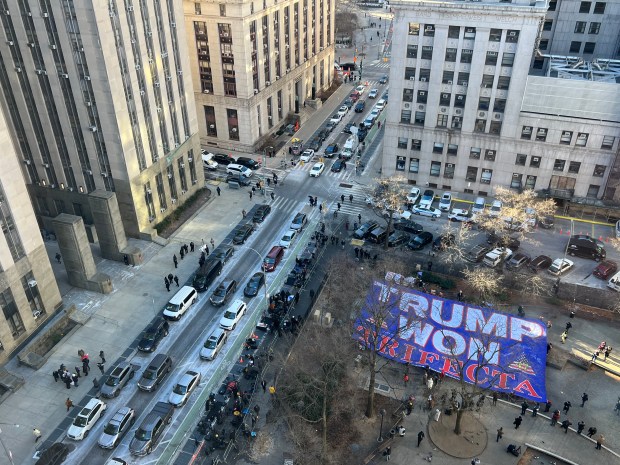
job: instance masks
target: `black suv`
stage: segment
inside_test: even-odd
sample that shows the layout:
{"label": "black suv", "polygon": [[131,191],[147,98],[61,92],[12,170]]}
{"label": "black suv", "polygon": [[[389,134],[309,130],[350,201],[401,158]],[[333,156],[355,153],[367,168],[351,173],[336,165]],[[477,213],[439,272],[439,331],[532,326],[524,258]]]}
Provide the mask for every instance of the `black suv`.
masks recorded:
{"label": "black suv", "polygon": [[220,153],[218,153],[213,155],[212,159],[218,163],[218,164],[227,165],[236,162],[235,158],[232,157],[226,154]]}
{"label": "black suv", "polygon": [[255,160],[251,158],[247,157],[238,157],[236,160],[236,164],[238,164],[246,167],[252,170],[256,170],[260,168],[261,164]]}
{"label": "black suv", "polygon": [[253,222],[260,223],[262,223],[271,211],[271,206],[269,205],[263,205],[259,206],[255,213],[253,217]]}
{"label": "black suv", "polygon": [[498,235],[494,233],[488,233],[487,236],[487,243],[492,245],[494,247],[505,247],[511,249],[514,253],[518,249],[520,245],[520,241],[507,235]]}
{"label": "black suv", "polygon": [[243,244],[249,237],[252,234],[253,230],[253,226],[250,224],[245,224],[247,225],[243,225],[237,229],[235,236],[233,238],[233,244]]}
{"label": "black suv", "polygon": [[436,251],[441,251],[448,247],[452,246],[455,242],[455,238],[454,234],[449,233],[445,233],[435,239],[431,248]]}
{"label": "black suv", "polygon": [[138,350],[146,352],[154,352],[162,338],[168,335],[169,331],[169,324],[163,317],[158,318],[146,329],[142,338],[138,345]]}
{"label": "black suv", "polygon": [[378,227],[379,227],[378,223],[373,221],[369,221],[361,225],[358,230],[355,231],[353,235],[355,239],[365,239],[368,234]]}
{"label": "black suv", "polygon": [[355,111],[356,113],[360,113],[364,111],[365,107],[365,101],[358,101],[355,106],[354,112]]}
{"label": "black suv", "polygon": [[423,231],[423,227],[419,224],[415,222],[408,220],[402,220],[394,222],[394,229],[402,231],[409,233],[418,234]]}
{"label": "black suv", "polygon": [[210,302],[215,306],[221,306],[233,295],[237,288],[237,284],[236,280],[231,279],[222,281],[218,287],[214,291],[210,298]]}
{"label": "black suv", "polygon": [[329,145],[328,145],[325,150],[324,155],[326,158],[330,158],[339,153],[340,149],[338,145],[339,144],[334,143]]}

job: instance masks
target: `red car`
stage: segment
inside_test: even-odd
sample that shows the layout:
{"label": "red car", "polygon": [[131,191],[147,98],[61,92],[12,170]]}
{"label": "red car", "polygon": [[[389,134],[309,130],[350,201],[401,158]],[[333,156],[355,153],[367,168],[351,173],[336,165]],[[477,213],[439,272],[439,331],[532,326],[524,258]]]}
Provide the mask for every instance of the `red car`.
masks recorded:
{"label": "red car", "polygon": [[593,274],[597,278],[605,280],[609,278],[611,275],[615,274],[618,268],[617,264],[614,261],[606,260],[602,262],[594,269]]}
{"label": "red car", "polygon": [[360,93],[356,91],[354,91],[350,94],[349,98],[354,102],[355,102],[359,99],[360,95]]}

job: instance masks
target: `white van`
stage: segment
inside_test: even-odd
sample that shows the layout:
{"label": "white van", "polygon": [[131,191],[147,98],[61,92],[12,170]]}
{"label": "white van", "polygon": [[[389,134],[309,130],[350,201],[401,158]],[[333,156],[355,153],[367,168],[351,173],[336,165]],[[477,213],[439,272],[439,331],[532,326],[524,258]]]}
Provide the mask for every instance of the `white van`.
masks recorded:
{"label": "white van", "polygon": [[237,175],[241,175],[247,178],[248,178],[252,177],[253,173],[250,169],[242,165],[236,164],[230,164],[228,165],[227,166],[227,173],[230,174]]}
{"label": "white van", "polygon": [[477,197],[475,201],[474,202],[472,209],[472,213],[477,214],[481,213],[484,211],[485,207],[485,198],[483,197]]}
{"label": "white van", "polygon": [[218,163],[213,160],[213,154],[205,151],[201,154],[201,156],[203,163],[203,168],[209,170],[213,171],[217,169],[218,165]]}
{"label": "white van", "polygon": [[608,280],[608,287],[618,292],[620,292],[620,272],[619,272],[615,274]]}
{"label": "white van", "polygon": [[163,316],[167,319],[172,320],[179,320],[188,309],[192,305],[196,302],[197,296],[197,292],[192,286],[183,286],[169,301],[164,308]]}

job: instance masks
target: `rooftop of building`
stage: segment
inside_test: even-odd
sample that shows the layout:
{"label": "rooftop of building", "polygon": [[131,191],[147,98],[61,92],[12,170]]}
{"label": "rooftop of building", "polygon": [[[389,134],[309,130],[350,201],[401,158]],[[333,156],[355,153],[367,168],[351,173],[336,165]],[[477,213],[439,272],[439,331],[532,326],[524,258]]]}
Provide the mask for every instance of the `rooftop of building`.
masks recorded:
{"label": "rooftop of building", "polygon": [[444,4],[461,6],[465,8],[475,6],[484,6],[488,5],[508,7],[537,7],[547,9],[547,4],[546,0],[513,0],[509,1],[503,0],[390,0],[390,6],[394,6],[403,7],[436,5],[437,6]]}

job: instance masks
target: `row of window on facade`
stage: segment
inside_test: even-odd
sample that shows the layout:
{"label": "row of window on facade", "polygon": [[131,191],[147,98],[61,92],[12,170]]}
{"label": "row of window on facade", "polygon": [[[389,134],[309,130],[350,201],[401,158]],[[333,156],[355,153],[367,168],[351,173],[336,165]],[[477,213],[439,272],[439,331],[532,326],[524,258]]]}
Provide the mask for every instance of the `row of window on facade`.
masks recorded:
{"label": "row of window on facade", "polygon": [[[498,76],[496,87],[499,90],[508,90],[510,85],[511,76]],[[461,71],[456,74],[456,84],[463,86],[468,86],[469,84],[470,73]],[[495,81],[495,75],[487,74],[483,74],[480,86],[486,88],[492,88]],[[455,81],[455,71],[444,70],[442,76],[442,83],[445,84],[452,85]],[[419,68],[418,79],[421,82],[428,82],[431,77],[431,68]],[[405,80],[412,81],[416,80],[416,67],[405,67],[404,78]]]}
{"label": "row of window on facade", "polygon": [[[546,142],[548,135],[548,128],[535,128],[532,126],[522,126],[521,139],[530,140],[535,133],[535,141]],[[577,132],[574,141],[574,146],[579,147],[586,147],[590,136],[590,133]],[[560,134],[559,145],[572,145],[575,132],[563,130]],[[615,136],[603,135],[600,148],[606,150],[612,150],[615,142]]]}
{"label": "row of window on facade", "polygon": [[[493,162],[496,161],[497,151],[489,149],[484,149],[477,147],[470,147],[469,159],[481,159],[482,155],[484,160]],[[456,144],[446,144],[439,142],[433,142],[432,153],[443,155],[445,150],[446,155],[457,156],[459,146]],[[579,174],[582,163],[575,161],[570,161],[568,164],[568,172],[572,174]],[[597,177],[603,177],[608,166],[596,164],[593,171],[592,176]],[[555,159],[553,170],[563,172],[567,165],[567,161],[562,159]],[[540,168],[542,157],[538,156],[531,156],[529,166],[533,168]],[[418,139],[411,139],[411,151],[422,151],[422,141]],[[517,154],[515,164],[519,166],[526,166],[527,162],[527,154]],[[403,137],[399,137],[397,146],[401,149],[407,149],[408,139]],[[403,166],[400,170],[405,170]],[[406,157],[398,157],[403,159]]]}
{"label": "row of window on facade", "polygon": [[[422,46],[421,53],[418,54],[419,48],[417,44],[407,44],[406,57],[412,59],[420,57],[422,59],[429,60],[433,60],[433,46]],[[512,67],[514,63],[515,53],[509,52],[504,52],[502,55],[502,59],[499,65],[506,67]],[[487,51],[485,59],[485,65],[491,65],[496,66],[498,63],[499,52],[490,50],[492,51]],[[461,63],[471,63],[473,56],[473,49],[461,49],[459,61]],[[444,57],[444,61],[449,62],[457,62],[458,48],[447,48]]]}
{"label": "row of window on facade", "polygon": [[[488,125],[488,120],[484,117],[480,118],[476,118],[473,130],[476,133],[482,133],[487,132],[487,124],[488,126],[488,133],[497,136],[501,134],[502,125],[502,121],[492,120]],[[444,113],[437,114],[436,127],[441,128],[447,128],[449,123],[451,129],[460,131],[462,124],[462,116],[451,116]],[[413,125],[420,126],[425,126],[426,118],[426,111],[414,111]],[[401,110],[401,118],[400,122],[404,124],[412,124],[411,119],[412,115],[412,110]],[[407,148],[407,142],[406,138],[399,138],[398,148]],[[440,111],[445,112],[443,108]],[[461,110],[456,110],[457,113]]]}
{"label": "row of window on facade", "polygon": [[[457,39],[461,38],[461,32],[463,32],[462,39],[471,40],[476,38],[476,28],[474,27],[449,26],[448,31],[448,38]],[[423,24],[415,22],[410,22],[408,25],[408,35],[419,36],[421,30],[424,36],[430,37],[434,37],[436,28],[434,24]],[[503,33],[503,29],[493,29],[495,28],[489,30],[489,42],[501,42]],[[519,30],[507,30],[505,41],[511,43],[517,43],[519,36]]]}
{"label": "row of window on facade", "polygon": [[[226,17],[226,3],[219,3],[219,15],[222,17]],[[195,15],[202,15],[202,4],[199,2],[195,2],[194,5]],[[250,14],[254,14],[255,10],[255,2],[250,2]],[[263,10],[267,9],[267,0],[262,0],[262,8]],[[331,9],[331,0],[327,0],[328,10]],[[304,0],[304,8],[307,9],[307,0]],[[313,0],[312,3],[314,10],[316,2]],[[278,0],[274,0],[274,4],[278,4]],[[323,3],[321,0],[321,10]]]}
{"label": "row of window on facade", "polygon": [[[3,315],[14,339],[16,339],[26,331],[22,316],[16,303],[11,289],[9,287],[0,293],[0,306],[2,309]],[[40,295],[37,282],[34,278],[33,272],[29,271],[20,280],[29,308],[32,313],[32,317],[37,320],[47,313]],[[3,346],[0,341],[0,350],[3,350]]]}

